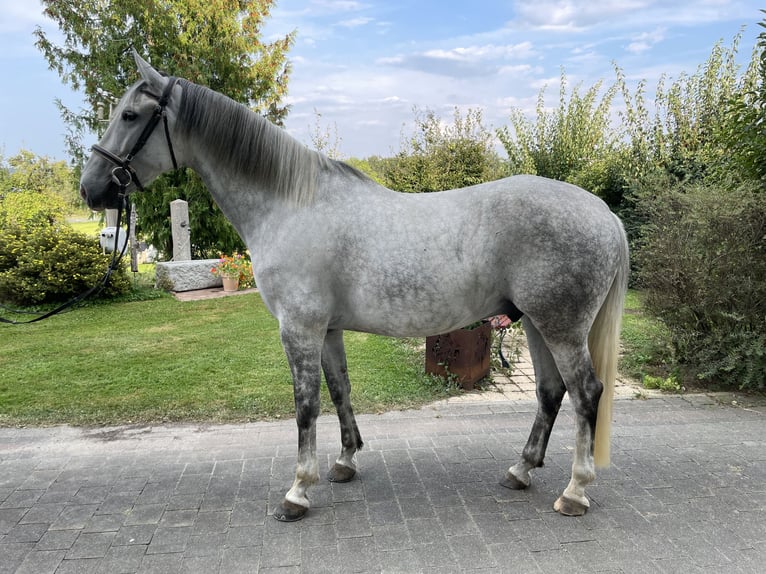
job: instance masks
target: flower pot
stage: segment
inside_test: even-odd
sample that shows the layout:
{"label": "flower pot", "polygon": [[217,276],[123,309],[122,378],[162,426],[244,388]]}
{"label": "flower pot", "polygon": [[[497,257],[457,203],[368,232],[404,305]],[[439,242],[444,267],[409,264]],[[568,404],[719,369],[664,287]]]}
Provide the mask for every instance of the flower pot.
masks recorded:
{"label": "flower pot", "polygon": [[239,282],[239,275],[234,276],[222,276],[223,288],[224,292],[233,292],[238,290]]}
{"label": "flower pot", "polygon": [[492,328],[490,322],[483,322],[480,326],[472,329],[461,329],[445,334],[427,337],[426,342],[426,373],[444,377],[454,377],[464,390],[472,390],[477,382],[489,375],[490,369],[491,335]]}

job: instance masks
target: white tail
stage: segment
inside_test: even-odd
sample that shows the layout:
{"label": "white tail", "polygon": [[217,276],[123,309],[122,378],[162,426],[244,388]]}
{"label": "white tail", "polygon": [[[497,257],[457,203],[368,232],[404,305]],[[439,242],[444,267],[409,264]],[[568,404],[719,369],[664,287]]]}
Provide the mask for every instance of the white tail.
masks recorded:
{"label": "white tail", "polygon": [[604,386],[598,409],[594,443],[594,462],[597,467],[607,467],[610,463],[610,444],[613,398],[617,369],[621,323],[629,272],[629,256],[627,240],[623,229],[618,271],[606,299],[598,313],[590,332],[588,341],[592,362],[597,376]]}

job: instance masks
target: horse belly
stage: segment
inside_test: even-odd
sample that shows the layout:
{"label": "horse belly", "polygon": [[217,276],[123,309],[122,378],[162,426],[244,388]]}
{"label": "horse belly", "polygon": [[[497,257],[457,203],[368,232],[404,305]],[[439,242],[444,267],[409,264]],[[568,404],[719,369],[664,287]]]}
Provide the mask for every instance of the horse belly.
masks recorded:
{"label": "horse belly", "polygon": [[336,303],[342,301],[343,310],[340,314],[344,319],[342,328],[397,337],[419,337],[443,333],[462,327],[496,313],[505,299],[499,291],[487,285],[478,286],[460,277],[453,276],[424,282],[422,276],[417,282],[386,281],[382,278],[373,284],[368,283],[360,284],[348,291],[345,297],[336,298]]}

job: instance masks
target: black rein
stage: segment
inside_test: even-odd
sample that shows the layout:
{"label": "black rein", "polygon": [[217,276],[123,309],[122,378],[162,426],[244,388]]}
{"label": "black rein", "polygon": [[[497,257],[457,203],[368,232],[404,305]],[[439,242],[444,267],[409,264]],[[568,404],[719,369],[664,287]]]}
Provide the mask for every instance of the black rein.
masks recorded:
{"label": "black rein", "polygon": [[[123,246],[122,250],[118,250],[121,221],[123,211],[129,211],[127,199],[127,189],[132,181],[138,190],[145,191],[131,163],[136,155],[145,145],[161,119],[163,120],[165,135],[174,169],[178,169],[177,163],[172,144],[165,109],[169,101],[173,89],[178,80],[174,77],[169,77],[168,82],[159,99],[152,116],[129,153],[123,158],[97,144],[92,145],[92,150],[116,166],[112,169],[112,180],[119,188],[118,197],[120,204],[118,210],[112,259],[102,279],[93,287],[56,308],[32,319],[24,321],[15,321],[0,317],[0,323],[17,324],[27,324],[37,322],[62,312],[92,295],[100,293],[106,286],[113,272],[117,269],[127,247],[127,240]],[[24,311],[11,310],[1,305],[5,309],[15,313],[27,313]]]}

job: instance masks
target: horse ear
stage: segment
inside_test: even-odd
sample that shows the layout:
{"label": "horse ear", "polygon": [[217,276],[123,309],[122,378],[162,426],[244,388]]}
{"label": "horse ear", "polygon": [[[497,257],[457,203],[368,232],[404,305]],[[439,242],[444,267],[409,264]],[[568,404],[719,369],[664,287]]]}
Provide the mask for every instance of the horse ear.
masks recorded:
{"label": "horse ear", "polygon": [[159,93],[163,90],[166,79],[138,54],[134,48],[133,51],[133,56],[140,75],[147,83]]}

